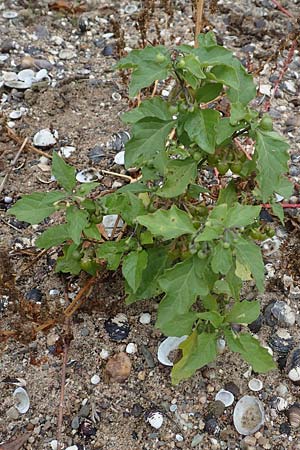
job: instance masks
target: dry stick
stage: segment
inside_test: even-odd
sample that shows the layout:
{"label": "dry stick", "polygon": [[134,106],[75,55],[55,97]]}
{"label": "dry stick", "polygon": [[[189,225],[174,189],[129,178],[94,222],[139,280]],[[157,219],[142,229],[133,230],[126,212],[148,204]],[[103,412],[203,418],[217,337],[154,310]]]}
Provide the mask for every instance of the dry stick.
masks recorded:
{"label": "dry stick", "polygon": [[199,46],[197,36],[201,33],[202,29],[202,21],[204,5],[204,0],[196,0],[196,12],[195,31],[194,46],[195,48]]}
{"label": "dry stick", "polygon": [[245,155],[248,160],[252,160],[252,158],[244,148],[243,146],[237,138],[234,138],[234,141],[236,145]]}
{"label": "dry stick", "polygon": [[23,142],[19,150],[16,155],[11,164],[11,166],[5,176],[1,183],[0,188],[0,194],[3,190],[5,185],[8,180],[11,173],[19,157],[27,143],[28,139],[28,137],[26,137]]}
{"label": "dry stick", "polygon": [[279,10],[283,13],[289,17],[294,19],[294,16],[279,3],[278,0],[271,0],[272,2],[278,9]]}
{"label": "dry stick", "polygon": [[42,249],[38,254],[23,270],[22,268],[20,275],[21,275],[34,265],[43,255],[47,253],[50,249]]}
{"label": "dry stick", "polygon": [[294,39],[289,50],[288,54],[278,78],[275,83],[273,91],[272,96],[266,103],[264,107],[264,112],[270,111],[269,110],[271,106],[271,101],[274,97],[284,76],[288,69],[289,64],[292,62],[295,50],[297,46],[297,41],[298,40]]}
{"label": "dry stick", "polygon": [[[52,155],[51,155],[36,148],[32,145],[29,143],[27,143],[25,147],[25,150],[29,150],[36,153],[49,159],[52,159]],[[22,142],[22,138],[20,137],[12,130],[7,126],[5,126],[5,129],[8,136],[16,142],[20,144]]]}
{"label": "dry stick", "polygon": [[122,178],[131,182],[133,180],[130,176],[117,173],[101,169],[100,168],[100,172],[104,174],[115,176],[121,178]]}
{"label": "dry stick", "polygon": [[94,276],[89,279],[85,285],[81,289],[73,300],[71,304],[64,310],[64,315],[68,317],[69,317],[78,309],[81,304],[81,299],[86,293],[86,297],[87,296],[86,292],[91,288],[93,284],[96,279],[96,276]]}
{"label": "dry stick", "polygon": [[[57,424],[57,436],[56,434],[57,442],[57,449],[60,450],[62,449],[61,437],[62,435],[63,412],[64,406],[65,389],[66,373],[66,368],[68,355],[69,343],[69,339],[64,339],[64,347],[62,367],[61,378],[61,388],[60,395],[59,410]],[[69,318],[67,318],[66,321],[67,330],[69,331]]]}
{"label": "dry stick", "polygon": [[23,234],[23,230],[21,230],[17,228],[8,222],[6,221],[1,217],[0,218],[0,219],[4,224],[18,232],[18,233]]}
{"label": "dry stick", "polygon": [[158,80],[155,80],[154,85],[154,87],[151,95],[152,99],[155,95],[157,91],[158,84]]}

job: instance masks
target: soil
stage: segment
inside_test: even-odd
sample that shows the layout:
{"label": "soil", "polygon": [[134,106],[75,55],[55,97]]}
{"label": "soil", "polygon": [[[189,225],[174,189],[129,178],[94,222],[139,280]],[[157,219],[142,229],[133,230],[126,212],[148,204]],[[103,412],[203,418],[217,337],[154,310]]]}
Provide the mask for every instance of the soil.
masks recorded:
{"label": "soil", "polygon": [[[156,356],[158,346],[164,337],[154,327],[157,305],[155,301],[125,306],[122,284],[118,273],[110,274],[95,281],[89,296],[67,322],[62,317],[62,309],[87,281],[87,277],[63,277],[55,273],[53,267],[57,254],[55,249],[41,255],[34,246],[35,237],[48,225],[29,226],[7,215],[7,209],[23,194],[55,188],[55,181],[51,180],[51,161],[29,149],[22,151],[11,171],[11,163],[25,138],[31,139],[40,129],[49,128],[59,131],[56,150],[69,144],[77,149],[67,160],[79,170],[93,167],[123,174],[124,169],[114,163],[114,156],[119,149],[112,135],[125,129],[118,115],[132,107],[127,95],[127,85],[113,66],[120,54],[140,45],[142,37],[153,43],[191,43],[193,39],[192,9],[188,1],[155,2],[152,16],[147,19],[148,2],[88,0],[81,2],[34,0],[3,0],[0,5],[0,73],[30,67],[36,70],[47,67],[51,82],[39,84],[37,89],[15,90],[1,86],[0,184],[7,172],[9,176],[0,195],[0,279],[1,349],[0,380],[1,384],[0,443],[30,432],[22,448],[29,450],[55,449],[63,365],[64,349],[68,346],[62,428],[63,448],[92,450],[210,449],[299,449],[299,426],[289,427],[289,407],[299,400],[299,387],[292,383],[285,368],[258,377],[263,383],[263,389],[255,394],[249,390],[248,380],[256,376],[238,356],[225,351],[216,362],[178,386],[171,386],[170,368],[159,363]],[[205,29],[214,29],[220,42],[231,48],[255,76],[260,89],[253,105],[261,111],[269,98],[264,93],[273,86],[282,70],[297,29],[292,19],[277,9],[271,0],[220,1],[205,2]],[[297,321],[287,329],[299,346],[299,336],[299,208],[286,209],[286,219],[284,227],[275,221],[276,231],[281,247],[274,252],[264,251],[267,270],[266,292],[261,298],[262,310],[273,300],[283,300],[292,308]],[[297,47],[269,110],[277,128],[290,142],[290,175],[295,184],[295,193],[289,202],[299,204],[300,143],[299,82],[300,55]],[[233,382],[240,388],[235,400],[245,395],[254,395],[262,401],[265,411],[265,425],[251,437],[240,436],[233,426],[233,404],[217,419],[218,427],[208,424],[207,412],[217,392],[229,382]],[[105,378],[106,356],[126,351],[127,343],[136,343],[137,351],[129,356],[132,366],[130,376],[123,384]],[[130,327],[129,336],[119,342],[112,340],[105,328],[105,321],[119,313],[126,314]],[[18,382],[26,386],[31,406],[26,413],[20,415],[13,406],[13,393]],[[261,342],[267,344],[271,335],[279,328],[288,327],[275,321],[272,327],[266,324],[265,313],[263,326],[258,333]],[[100,189],[104,191],[124,181],[116,176],[104,175]],[[161,412],[165,420],[159,429],[152,428],[147,419],[151,412]],[[294,18],[299,14],[299,0],[285,0],[283,5]],[[90,151],[99,146],[104,155],[96,163],[90,159]],[[8,114],[22,108],[23,114],[19,120],[11,120]],[[151,313],[151,323],[142,325],[140,319],[143,312]],[[276,396],[287,401],[284,410],[276,409]],[[33,328],[48,322],[49,328],[34,335]],[[70,59],[62,59],[61,49],[74,53]],[[255,298],[256,292],[250,288],[245,293],[246,299]],[[6,11],[17,12],[16,18],[5,18]],[[18,332],[18,340],[8,337],[13,329]],[[92,384],[92,375],[99,375],[100,383]],[[28,300],[29,293],[42,298]],[[146,20],[147,36],[142,35]],[[7,133],[6,122],[12,132]]]}

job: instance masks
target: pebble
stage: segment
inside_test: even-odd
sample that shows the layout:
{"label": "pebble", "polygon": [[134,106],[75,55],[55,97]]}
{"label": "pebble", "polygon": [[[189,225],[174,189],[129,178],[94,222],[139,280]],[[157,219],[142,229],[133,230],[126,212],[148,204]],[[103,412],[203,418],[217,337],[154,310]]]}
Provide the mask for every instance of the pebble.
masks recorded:
{"label": "pebble", "polygon": [[105,56],[112,56],[113,54],[114,49],[113,48],[111,45],[106,45],[103,49],[102,51],[102,55]]}
{"label": "pebble", "polygon": [[99,384],[100,380],[100,377],[96,374],[92,376],[90,381],[91,381],[92,384],[95,385]]}
{"label": "pebble", "polygon": [[89,416],[90,412],[90,406],[87,404],[83,404],[78,413],[79,418],[80,417],[87,418]]}
{"label": "pebble", "polygon": [[18,17],[18,13],[15,11],[11,10],[7,10],[2,13],[3,18],[10,19],[14,19]]}
{"label": "pebble", "polygon": [[100,353],[101,360],[102,359],[106,359],[108,358],[110,354],[108,350],[104,349],[102,349]]}
{"label": "pebble", "polygon": [[277,386],[276,391],[276,392],[279,396],[284,397],[288,394],[288,388],[285,384],[281,383]]}
{"label": "pebble", "polygon": [[88,155],[89,159],[95,163],[99,163],[104,156],[105,156],[104,147],[100,145],[97,145],[89,151]]}
{"label": "pebble", "polygon": [[139,321],[140,323],[145,325],[146,324],[150,324],[151,320],[151,314],[149,313],[142,313],[139,318]]}
{"label": "pebble", "polygon": [[68,60],[72,59],[76,57],[76,53],[72,50],[68,49],[62,49],[59,53],[59,58],[63,60]]}
{"label": "pebble", "polygon": [[203,441],[204,435],[202,434],[196,434],[192,440],[191,445],[192,448],[196,447],[199,444]]}
{"label": "pebble", "polygon": [[139,417],[143,414],[144,410],[142,406],[138,403],[134,403],[136,404],[133,404],[131,411],[131,415],[134,417],[138,418]]}
{"label": "pebble", "polygon": [[75,430],[79,429],[80,424],[80,420],[78,416],[75,416],[72,421],[71,424],[72,429],[76,429]]}
{"label": "pebble", "polygon": [[142,343],[141,347],[141,351],[149,368],[151,369],[155,367],[155,361],[153,356],[149,349],[144,345]]}
{"label": "pebble", "polygon": [[286,80],[288,81],[284,81],[282,84],[283,89],[287,92],[293,94],[293,95],[297,93],[297,89],[295,84],[294,81],[290,80]]}
{"label": "pebble", "polygon": [[126,353],[131,354],[133,354],[137,352],[137,345],[134,343],[129,343],[126,347]]}
{"label": "pebble", "polygon": [[64,450],[79,450],[77,445],[73,445],[68,447]]}
{"label": "pebble", "polygon": [[17,420],[19,417],[19,413],[17,409],[13,406],[11,407],[6,411],[6,415],[8,419],[13,420]]}

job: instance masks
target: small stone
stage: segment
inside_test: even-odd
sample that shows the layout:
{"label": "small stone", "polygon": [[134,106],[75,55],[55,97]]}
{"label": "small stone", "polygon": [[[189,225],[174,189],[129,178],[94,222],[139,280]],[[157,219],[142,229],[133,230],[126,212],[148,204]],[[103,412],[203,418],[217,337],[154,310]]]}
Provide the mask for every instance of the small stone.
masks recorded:
{"label": "small stone", "polygon": [[176,434],[175,437],[176,441],[181,442],[184,440],[183,436],[180,434]]}
{"label": "small stone", "polygon": [[63,60],[68,60],[72,59],[76,57],[76,53],[72,50],[68,49],[62,49],[59,53],[59,58]]}
{"label": "small stone", "polygon": [[111,45],[106,45],[103,49],[102,51],[102,55],[105,56],[112,56],[113,54],[114,49],[113,48]]}
{"label": "small stone", "polygon": [[91,380],[90,380],[93,385],[95,385],[99,384],[100,380],[100,377],[96,374],[92,376]]}
{"label": "small stone", "polygon": [[271,96],[272,86],[273,85],[262,84],[259,88],[259,92],[264,95]]}
{"label": "small stone", "polygon": [[133,354],[137,352],[137,345],[134,343],[129,343],[126,347],[126,353],[131,354]]}
{"label": "small stone", "polygon": [[78,413],[78,416],[83,418],[87,418],[89,416],[90,412],[90,406],[87,404],[83,404],[80,409]]}
{"label": "small stone", "polygon": [[256,436],[246,436],[243,440],[242,442],[248,445],[253,446],[255,447],[257,440],[255,437]]}
{"label": "small stone", "polygon": [[285,384],[281,383],[277,386],[276,391],[276,393],[281,397],[285,397],[288,393],[288,388]]}
{"label": "small stone", "polygon": [[18,17],[18,12],[16,11],[11,10],[7,10],[2,13],[3,18],[8,19],[14,19]]}
{"label": "small stone", "polygon": [[37,288],[33,288],[25,294],[25,298],[28,300],[38,303],[40,303],[42,299],[43,295],[43,293]]}
{"label": "small stone", "polygon": [[8,419],[13,420],[17,420],[19,417],[19,413],[17,409],[13,406],[11,407],[6,411],[6,415]]}
{"label": "small stone", "polygon": [[291,425],[287,422],[283,422],[285,423],[280,424],[279,429],[280,434],[290,435],[291,431]]}
{"label": "small stone", "polygon": [[155,361],[153,356],[149,349],[144,345],[142,344],[140,347],[142,353],[149,368],[151,369],[155,367]]}
{"label": "small stone", "polygon": [[75,430],[79,429],[80,421],[79,417],[77,416],[75,416],[72,421],[71,424],[72,429],[76,429]]}
{"label": "small stone", "polygon": [[50,444],[51,450],[57,450],[58,448],[58,442],[55,438],[54,440],[50,441]]}
{"label": "small stone", "polygon": [[73,445],[68,447],[64,450],[79,450],[79,449],[77,445]]}
{"label": "small stone", "polygon": [[145,325],[146,324],[150,324],[151,320],[151,316],[150,313],[142,313],[139,318],[139,321],[140,323]]}
{"label": "small stone", "polygon": [[129,376],[131,372],[132,365],[130,360],[126,353],[122,352],[116,354],[109,359],[105,368],[105,374],[110,381],[114,382],[118,382],[120,383],[125,381]]}
{"label": "small stone", "polygon": [[135,403],[132,407],[131,411],[131,415],[136,418],[141,416],[143,414],[144,410],[142,406],[138,403]]}
{"label": "small stone", "polygon": [[284,90],[289,93],[293,94],[293,95],[297,93],[296,85],[295,85],[294,81],[290,80],[286,80],[288,81],[284,81],[282,85]]}
{"label": "small stone", "polygon": [[108,359],[108,358],[110,354],[108,350],[104,349],[102,349],[100,353],[101,360],[102,359]]}
{"label": "small stone", "polygon": [[89,336],[89,329],[85,327],[81,329],[80,332],[81,336],[85,337]]}
{"label": "small stone", "polygon": [[97,145],[89,151],[88,156],[91,161],[98,164],[105,155],[104,149],[103,146],[99,145]]}
{"label": "small stone", "polygon": [[197,436],[196,434],[192,440],[191,445],[192,449],[193,448],[195,447],[203,441],[204,435],[202,434],[197,434]]}

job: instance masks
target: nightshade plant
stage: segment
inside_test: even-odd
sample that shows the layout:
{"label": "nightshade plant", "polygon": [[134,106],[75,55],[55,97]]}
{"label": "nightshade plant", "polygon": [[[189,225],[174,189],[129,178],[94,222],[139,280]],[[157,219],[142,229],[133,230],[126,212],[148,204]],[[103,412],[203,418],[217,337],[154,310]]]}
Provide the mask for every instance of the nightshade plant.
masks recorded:
{"label": "nightshade plant", "polygon": [[[141,176],[139,180],[102,197],[89,195],[99,184],[91,183],[76,186],[75,169],[64,162],[57,154],[53,154],[53,173],[62,190],[26,195],[11,208],[9,213],[32,224],[40,222],[57,210],[65,211],[65,222],[49,228],[38,237],[36,244],[40,249],[63,245],[63,255],[57,259],[56,271],[77,275],[82,269],[93,275],[105,265],[107,269],[115,271],[120,267],[125,281],[127,304],[146,299],[160,299],[156,326],[167,336],[189,336],[181,345],[182,357],[173,367],[172,380],[174,384],[192,375],[197,370],[217,358],[217,340],[224,337],[230,350],[237,352],[258,372],[265,372],[275,367],[272,356],[244,326],[239,334],[231,324],[250,324],[259,316],[259,301],[244,301],[240,297],[243,283],[253,279],[260,293],[264,288],[264,266],[260,248],[255,241],[272,236],[272,229],[260,222],[259,217],[262,204],[269,203],[274,214],[283,222],[283,211],[276,199],[276,193],[286,197],[291,194],[292,186],[284,175],[287,171],[288,145],[272,128],[272,121],[267,114],[261,116],[247,105],[256,97],[256,88],[252,78],[232,52],[217,44],[214,33],[199,34],[199,48],[183,45],[170,50],[162,46],[134,50],[117,64],[116,69],[132,69],[129,95],[133,98],[158,80],[164,80],[172,88],[168,97],[157,95],[143,100],[140,105],[122,116],[122,120],[131,126],[132,137],[126,145],[125,167],[140,169]],[[120,239],[104,240],[98,226],[105,214],[118,214],[127,226],[126,234]],[[219,174],[219,184],[202,181],[215,171]]]}

